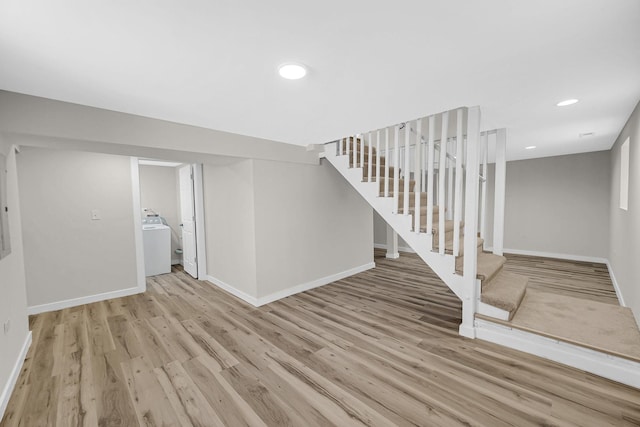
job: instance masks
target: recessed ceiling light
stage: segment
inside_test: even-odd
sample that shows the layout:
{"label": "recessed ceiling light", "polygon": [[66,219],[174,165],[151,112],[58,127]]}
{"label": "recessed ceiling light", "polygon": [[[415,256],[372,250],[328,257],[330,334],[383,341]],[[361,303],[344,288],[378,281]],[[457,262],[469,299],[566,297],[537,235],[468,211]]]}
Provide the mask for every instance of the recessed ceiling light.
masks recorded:
{"label": "recessed ceiling light", "polygon": [[300,64],[296,63],[286,63],[281,65],[280,65],[278,69],[280,76],[286,79],[295,80],[303,78],[307,73],[306,67]]}
{"label": "recessed ceiling light", "polygon": [[531,150],[536,148],[536,146],[528,146],[524,148],[527,150]]}
{"label": "recessed ceiling light", "polygon": [[578,102],[580,100],[576,99],[568,99],[557,103],[557,106],[562,107],[572,105]]}

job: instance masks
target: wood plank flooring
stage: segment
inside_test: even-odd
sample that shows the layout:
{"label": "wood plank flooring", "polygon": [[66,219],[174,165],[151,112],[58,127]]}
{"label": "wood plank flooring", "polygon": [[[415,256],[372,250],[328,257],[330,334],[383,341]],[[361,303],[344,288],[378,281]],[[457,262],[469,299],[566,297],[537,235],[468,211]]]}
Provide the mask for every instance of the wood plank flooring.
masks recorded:
{"label": "wood plank flooring", "polygon": [[149,279],[147,293],[31,317],[33,343],[5,415],[0,426],[409,426],[623,426],[640,425],[640,391],[584,372],[486,342],[465,339],[456,334],[460,319],[460,302],[416,256],[404,254],[397,261],[376,257],[378,267],[350,278],[255,309],[206,282],[200,282],[179,271]]}

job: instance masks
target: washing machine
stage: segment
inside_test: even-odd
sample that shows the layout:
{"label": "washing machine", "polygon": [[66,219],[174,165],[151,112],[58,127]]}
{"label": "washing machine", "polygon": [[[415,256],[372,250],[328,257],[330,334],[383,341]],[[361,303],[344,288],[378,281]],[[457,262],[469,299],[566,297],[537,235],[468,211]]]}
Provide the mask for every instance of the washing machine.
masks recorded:
{"label": "washing machine", "polygon": [[152,276],[171,272],[171,231],[162,217],[145,217],[142,221],[145,268],[145,276]]}

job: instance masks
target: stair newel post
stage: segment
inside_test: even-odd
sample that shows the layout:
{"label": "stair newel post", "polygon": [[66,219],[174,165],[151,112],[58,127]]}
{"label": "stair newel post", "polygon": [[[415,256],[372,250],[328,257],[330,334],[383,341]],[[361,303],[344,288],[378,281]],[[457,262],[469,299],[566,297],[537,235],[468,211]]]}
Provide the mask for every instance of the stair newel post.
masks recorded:
{"label": "stair newel post", "polygon": [[389,165],[391,160],[390,155],[389,131],[389,127],[388,126],[385,130],[385,171],[383,179],[384,179],[384,197],[389,197]]}
{"label": "stair newel post", "polygon": [[446,162],[448,130],[448,124],[449,112],[445,112],[441,114],[441,128],[440,151],[438,174],[439,188],[438,192],[439,226],[438,228],[439,232],[439,240],[438,244],[440,254],[445,255],[445,217],[446,195],[446,190],[445,186],[446,182]]}
{"label": "stair newel post", "polygon": [[[367,182],[371,182],[375,180],[373,180],[372,171],[373,155],[372,132],[369,132],[368,137],[368,149],[367,170]],[[378,167],[377,164],[376,162],[376,167]],[[376,176],[378,175],[377,173]]]}
{"label": "stair newel post", "polygon": [[396,213],[398,212],[399,198],[399,173],[400,155],[399,130],[399,125],[396,125],[394,129],[394,170],[393,203],[393,212]]}
{"label": "stair newel post", "polygon": [[487,181],[488,143],[488,132],[484,132],[481,135],[480,160],[481,158],[480,175],[480,185],[481,189],[480,194],[480,237],[484,239],[486,232],[486,210],[487,188]]}
{"label": "stair newel post", "polygon": [[[434,164],[435,142],[435,116],[430,116],[428,123],[428,145],[427,149],[428,153],[427,160],[427,185],[426,189],[427,195],[427,218],[426,229],[428,234],[433,235],[432,231],[433,229],[433,220],[434,174]],[[431,250],[433,247],[433,239],[429,239]]]}
{"label": "stair newel post", "polygon": [[467,132],[467,146],[465,208],[464,247],[463,272],[463,294],[462,323],[459,330],[460,334],[466,337],[475,338],[475,329],[474,325],[478,294],[477,279],[477,249],[478,207],[479,171],[479,160],[478,156],[480,132],[480,107],[473,107],[468,109]]}
{"label": "stair newel post", "polygon": [[404,195],[403,200],[403,214],[408,217],[409,213],[409,184],[411,176],[410,171],[410,148],[411,126],[410,121],[405,124],[405,146],[404,153],[405,151],[404,166],[404,186],[403,191]]}
{"label": "stair newel post", "polygon": [[415,195],[414,210],[414,231],[419,234],[421,230],[421,190],[422,186],[421,184],[422,170],[421,163],[422,159],[421,152],[422,126],[422,119],[417,119],[416,124],[416,140],[414,152],[415,167],[414,168],[414,177],[415,181],[414,188]]}
{"label": "stair newel post", "polygon": [[455,173],[455,193],[454,216],[454,224],[453,228],[454,232],[453,239],[453,255],[457,257],[460,252],[460,224],[462,216],[462,194],[463,174],[462,163],[464,143],[463,127],[464,109],[458,109],[456,116],[456,150]]}
{"label": "stair newel post", "polygon": [[495,170],[494,211],[493,238],[493,253],[497,255],[503,255],[504,235],[505,190],[506,188],[506,129],[502,128],[497,130],[496,137]]}

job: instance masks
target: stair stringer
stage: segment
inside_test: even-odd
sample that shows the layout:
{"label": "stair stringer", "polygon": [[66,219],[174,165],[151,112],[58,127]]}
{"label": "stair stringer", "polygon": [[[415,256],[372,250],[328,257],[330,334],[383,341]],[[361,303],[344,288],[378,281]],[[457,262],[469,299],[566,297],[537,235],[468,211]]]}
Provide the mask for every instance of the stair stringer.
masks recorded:
{"label": "stair stringer", "polygon": [[458,298],[463,299],[463,277],[455,273],[455,256],[446,254],[442,255],[431,250],[432,234],[412,232],[412,215],[394,214],[394,199],[390,197],[379,197],[379,182],[362,182],[363,168],[359,167],[350,168],[348,155],[337,156],[335,143],[325,145],[325,157],[352,186],[376,211],[416,253],[440,278],[454,293]]}

